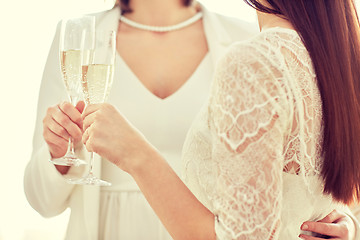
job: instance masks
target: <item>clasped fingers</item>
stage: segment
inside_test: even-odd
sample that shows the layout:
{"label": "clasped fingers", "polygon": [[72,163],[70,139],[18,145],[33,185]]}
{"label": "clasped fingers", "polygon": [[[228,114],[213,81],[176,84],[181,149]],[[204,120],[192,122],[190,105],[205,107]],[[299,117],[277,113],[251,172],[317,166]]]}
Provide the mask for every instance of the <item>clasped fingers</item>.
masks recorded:
{"label": "clasped fingers", "polygon": [[97,152],[96,150],[96,146],[93,142],[100,139],[101,136],[97,133],[102,132],[100,129],[104,129],[105,125],[109,124],[108,123],[104,121],[108,118],[106,115],[106,111],[103,111],[105,104],[91,104],[86,107],[86,108],[82,114],[83,122],[83,129],[84,133],[82,137],[82,141],[83,143],[86,147],[88,151],[92,151]]}
{"label": "clasped fingers", "polygon": [[44,129],[44,134],[49,134],[45,132],[47,130],[60,137],[67,140],[70,136],[76,141],[81,140],[82,134],[82,120],[80,112],[73,106],[69,103],[63,103],[52,107],[48,108],[47,113],[43,121]]}

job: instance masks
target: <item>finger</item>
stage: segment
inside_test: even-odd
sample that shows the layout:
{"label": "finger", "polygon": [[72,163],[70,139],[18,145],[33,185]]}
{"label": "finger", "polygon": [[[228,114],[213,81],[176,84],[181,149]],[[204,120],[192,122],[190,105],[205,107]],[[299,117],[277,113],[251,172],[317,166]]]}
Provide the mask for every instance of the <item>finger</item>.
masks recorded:
{"label": "finger", "polygon": [[[75,123],[80,127],[82,127],[82,119],[81,114],[78,109],[71,104],[67,102],[65,102],[61,104],[60,103],[59,108],[60,110],[69,117],[70,120]],[[81,105],[80,106],[81,108]]]}
{"label": "finger", "polygon": [[43,134],[44,138],[46,134],[49,131],[65,139],[66,141],[69,137],[69,135],[67,131],[53,119],[52,114],[53,116],[54,111],[53,109],[49,109],[47,114],[43,120]]}
{"label": "finger", "polygon": [[92,113],[86,116],[83,120],[83,131],[85,131],[93,124],[95,120],[96,114],[95,112]]}
{"label": "finger", "polygon": [[91,146],[91,142],[89,141],[87,141],[85,145],[88,152],[93,152],[93,150]]}
{"label": "finger", "polygon": [[100,108],[101,104],[89,104],[82,113],[82,117],[83,119],[87,117],[90,113],[91,114],[95,112]]}
{"label": "finger", "polygon": [[[327,238],[321,238],[307,235],[303,234],[301,234],[300,233],[299,238],[306,240],[322,240]],[[336,240],[340,240],[342,239],[336,238],[332,238],[331,239]]]}
{"label": "finger", "polygon": [[76,106],[76,109],[81,113],[82,113],[85,107],[85,102],[83,101],[79,101]]}
{"label": "finger", "polygon": [[302,226],[301,227],[302,230],[307,231],[308,231],[324,235],[336,237],[341,236],[341,227],[343,226],[339,226],[339,224],[328,223],[316,222],[304,222]]}
{"label": "finger", "polygon": [[334,210],[322,219],[317,222],[330,223],[334,223],[338,221],[340,219],[347,216],[342,213],[337,211],[338,210]]}
{"label": "finger", "polygon": [[87,129],[84,133],[82,137],[82,141],[85,146],[86,146],[87,141],[88,143],[89,135],[89,130]]}
{"label": "finger", "polygon": [[65,128],[64,128],[54,120],[51,117],[46,124],[45,131],[47,130],[56,135],[59,137],[63,138],[64,140],[68,141],[68,140],[70,136],[66,130]]}
{"label": "finger", "polygon": [[81,139],[82,131],[77,124],[74,123],[67,115],[62,112],[60,108],[58,108],[58,110],[54,112],[54,113],[52,116],[53,120],[57,122],[60,126],[62,126],[74,140],[78,140]]}
{"label": "finger", "polygon": [[59,136],[50,130],[48,128],[47,131],[45,131],[43,135],[45,140],[46,140],[47,144],[56,146],[60,147],[63,146],[67,146],[68,142],[69,141]]}
{"label": "finger", "polygon": [[88,152],[93,152],[93,149],[91,139],[88,133],[86,143],[84,144]]}

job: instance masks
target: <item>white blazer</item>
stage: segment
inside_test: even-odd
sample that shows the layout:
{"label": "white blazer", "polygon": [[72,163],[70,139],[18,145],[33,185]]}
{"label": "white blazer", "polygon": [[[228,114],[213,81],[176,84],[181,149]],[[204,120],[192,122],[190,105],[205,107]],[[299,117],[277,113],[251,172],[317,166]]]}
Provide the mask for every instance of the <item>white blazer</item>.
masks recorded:
{"label": "white blazer", "polygon": [[[61,77],[58,54],[59,36],[59,25],[58,27],[49,54],[43,75],[38,103],[37,117],[33,142],[33,150],[31,158],[26,168],[24,176],[24,187],[27,198],[32,207],[44,217],[50,217],[55,216],[63,212],[68,206],[71,210],[71,213],[66,236],[66,239],[82,239],[93,240],[97,239],[98,233],[99,195],[100,197],[99,187],[91,186],[79,186],[66,183],[65,178],[73,176],[79,176],[83,174],[85,169],[80,167],[76,168],[71,168],[69,172],[66,176],[62,176],[49,161],[50,155],[46,144],[42,136],[42,120],[48,107],[53,106],[67,99],[67,95]],[[257,32],[256,27],[242,21],[210,12],[202,5],[204,29],[208,43],[209,52],[214,66],[218,60],[230,44],[237,41],[246,39],[253,35]],[[96,29],[112,30],[116,31],[120,15],[120,10],[118,7],[111,10],[96,14]],[[94,166],[94,174],[100,177],[101,169],[101,160],[97,159]],[[85,159],[88,155],[83,146],[78,152],[81,157]],[[209,69],[212,73],[215,69]]]}

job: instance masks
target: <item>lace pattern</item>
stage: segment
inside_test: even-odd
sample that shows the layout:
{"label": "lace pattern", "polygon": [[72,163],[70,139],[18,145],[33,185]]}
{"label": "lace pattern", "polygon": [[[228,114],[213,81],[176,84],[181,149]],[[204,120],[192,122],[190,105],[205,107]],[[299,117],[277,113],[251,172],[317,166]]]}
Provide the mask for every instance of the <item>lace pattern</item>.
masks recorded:
{"label": "lace pattern", "polygon": [[267,30],[250,40],[233,45],[219,63],[215,75],[209,100],[198,116],[189,132],[184,147],[183,162],[184,160],[183,176],[186,183],[202,203],[216,215],[215,229],[218,239],[278,239],[281,223],[282,191],[282,176],[283,172],[301,176],[305,184],[310,186],[307,181],[308,176],[319,175],[321,166],[322,116],[321,100],[311,60],[299,36],[295,31],[277,28]]}

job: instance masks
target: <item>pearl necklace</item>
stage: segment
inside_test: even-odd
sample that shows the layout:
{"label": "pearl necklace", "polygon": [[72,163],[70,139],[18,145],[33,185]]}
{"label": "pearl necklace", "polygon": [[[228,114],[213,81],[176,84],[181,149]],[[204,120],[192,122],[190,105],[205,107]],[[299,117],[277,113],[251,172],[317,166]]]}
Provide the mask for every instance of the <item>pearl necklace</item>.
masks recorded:
{"label": "pearl necklace", "polygon": [[182,22],[175,25],[167,26],[153,26],[141,24],[133,21],[121,15],[119,20],[130,26],[138,29],[155,32],[168,32],[178,30],[182,28],[184,28],[194,23],[200,19],[202,18],[203,14],[202,12],[199,12],[192,17]]}

